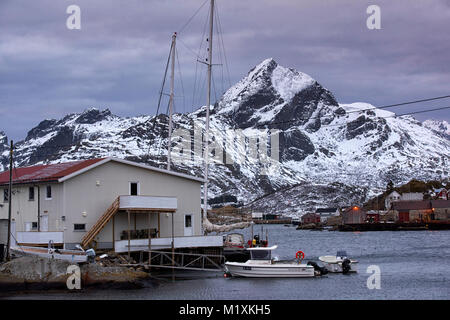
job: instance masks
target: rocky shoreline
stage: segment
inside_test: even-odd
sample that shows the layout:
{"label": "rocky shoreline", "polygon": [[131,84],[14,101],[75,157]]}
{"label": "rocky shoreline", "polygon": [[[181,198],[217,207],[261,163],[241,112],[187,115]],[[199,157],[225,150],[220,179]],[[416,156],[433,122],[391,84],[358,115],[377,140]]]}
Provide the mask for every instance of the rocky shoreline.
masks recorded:
{"label": "rocky shoreline", "polygon": [[[70,262],[33,256],[22,256],[0,265],[0,292],[40,290],[65,290],[70,291],[67,286],[67,281],[70,275],[67,272],[67,267],[71,265]],[[136,289],[145,287],[145,282],[150,279],[150,274],[142,270],[132,268],[117,266],[106,266],[96,262],[92,263],[79,265],[81,273],[81,289],[94,287],[99,288]]]}

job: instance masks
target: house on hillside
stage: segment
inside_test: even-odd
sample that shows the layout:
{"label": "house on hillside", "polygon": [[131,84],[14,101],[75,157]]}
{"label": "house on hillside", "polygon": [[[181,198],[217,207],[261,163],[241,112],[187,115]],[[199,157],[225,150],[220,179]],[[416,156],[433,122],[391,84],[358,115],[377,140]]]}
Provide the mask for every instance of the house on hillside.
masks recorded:
{"label": "house on hillside", "polygon": [[387,209],[391,208],[391,206],[392,202],[397,201],[399,201],[401,198],[401,194],[396,191],[392,191],[390,194],[385,197],[385,208]]}
{"label": "house on hillside", "polygon": [[417,192],[399,193],[396,191],[392,191],[385,199],[385,207],[386,209],[390,209],[392,205],[393,202],[400,201],[402,201],[423,200],[424,196],[423,193]]}
{"label": "house on hillside", "polygon": [[449,197],[449,192],[448,190],[444,188],[439,188],[441,189],[435,189],[434,192],[435,196],[434,197],[435,200],[450,200]]}
{"label": "house on hillside", "polygon": [[[213,237],[203,237],[200,202],[203,179],[125,160],[110,158],[102,158],[13,169],[12,210],[11,233],[18,244],[27,245],[46,245],[49,241],[68,249],[74,248],[78,244],[87,247],[114,249],[118,252],[146,248],[149,242],[153,248],[170,248],[173,236],[176,247],[188,246],[193,247],[207,245],[222,245],[221,240]],[[9,170],[0,174],[0,188],[3,188],[3,202],[0,206],[0,219],[8,219],[8,192]]]}
{"label": "house on hillside", "polygon": [[339,209],[335,207],[336,208],[317,208],[315,213],[320,217],[321,222],[326,222],[326,220],[330,217],[335,217],[340,215]]}

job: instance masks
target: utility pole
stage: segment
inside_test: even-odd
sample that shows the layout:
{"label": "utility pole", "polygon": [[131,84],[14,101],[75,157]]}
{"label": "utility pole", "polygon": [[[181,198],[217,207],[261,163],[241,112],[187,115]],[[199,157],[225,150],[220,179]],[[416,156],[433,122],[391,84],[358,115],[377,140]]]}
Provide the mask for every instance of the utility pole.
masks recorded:
{"label": "utility pole", "polygon": [[205,161],[205,165],[204,180],[205,178],[204,187],[204,203],[203,218],[207,217],[208,199],[208,185],[209,163],[209,118],[210,114],[211,94],[211,86],[212,64],[212,48],[213,28],[214,6],[214,0],[211,0],[210,10],[209,33],[208,44],[209,42],[208,53],[208,57],[206,63],[208,68],[208,72],[207,77],[208,77],[207,96],[206,112],[205,127],[205,155],[204,153]]}
{"label": "utility pole", "polygon": [[171,56],[171,87],[170,91],[169,108],[169,124],[168,143],[167,170],[170,170],[171,164],[171,148],[172,128],[173,124],[172,120],[173,112],[174,90],[174,79],[175,59],[175,55],[176,41],[177,33],[175,32],[172,37]]}
{"label": "utility pole", "polygon": [[11,199],[12,191],[12,176],[13,156],[13,142],[11,139],[10,146],[10,158],[9,175],[9,179],[8,200],[8,226],[7,247],[7,251],[6,258],[8,262],[10,259],[10,249],[11,239],[10,241],[11,235],[11,221],[12,209],[11,207],[12,203]]}

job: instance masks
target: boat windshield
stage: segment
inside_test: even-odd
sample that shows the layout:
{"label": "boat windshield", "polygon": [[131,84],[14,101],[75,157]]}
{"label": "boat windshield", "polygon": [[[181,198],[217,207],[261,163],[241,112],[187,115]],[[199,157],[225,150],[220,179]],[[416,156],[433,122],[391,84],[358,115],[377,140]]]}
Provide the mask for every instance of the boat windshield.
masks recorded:
{"label": "boat windshield", "polygon": [[271,250],[250,250],[251,252],[251,260],[271,260]]}

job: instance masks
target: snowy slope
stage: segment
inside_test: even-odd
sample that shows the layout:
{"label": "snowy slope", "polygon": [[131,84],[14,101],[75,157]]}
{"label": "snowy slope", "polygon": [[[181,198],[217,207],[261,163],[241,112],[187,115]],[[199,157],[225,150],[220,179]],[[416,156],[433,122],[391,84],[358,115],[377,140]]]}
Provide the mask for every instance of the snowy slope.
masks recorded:
{"label": "snowy slope", "polygon": [[[217,143],[223,144],[223,157],[230,159],[233,163],[224,164],[216,159],[211,161],[210,170],[211,186],[209,191],[211,198],[222,195],[234,195],[243,203],[248,203],[266,194],[270,195],[252,204],[256,208],[290,214],[303,213],[317,206],[349,205],[363,201],[384,188],[390,179],[398,184],[414,179],[449,179],[450,141],[448,137],[448,123],[428,122],[421,123],[411,117],[397,117],[391,112],[378,109],[367,103],[339,104],[332,93],[308,75],[279,65],[272,59],[266,59],[253,69],[240,81],[226,92],[211,111],[211,135]],[[29,131],[27,137],[16,145],[16,164],[21,166],[42,163],[111,156],[147,163],[157,166],[165,166],[166,160],[168,118],[164,115],[123,118],[112,114],[109,110],[90,108],[81,113],[68,115],[58,120],[48,118]],[[249,154],[249,145],[252,137],[268,131],[279,134],[279,164],[264,172],[267,167]],[[178,114],[174,116],[175,129],[195,130],[194,128],[204,129],[205,106],[189,114]],[[200,177],[204,172],[201,152],[180,164],[174,163],[173,169]],[[8,148],[6,136],[0,132],[0,164],[4,170],[8,164]],[[236,130],[241,130],[246,139],[235,139]],[[184,142],[191,141],[192,137],[183,137]]]}

